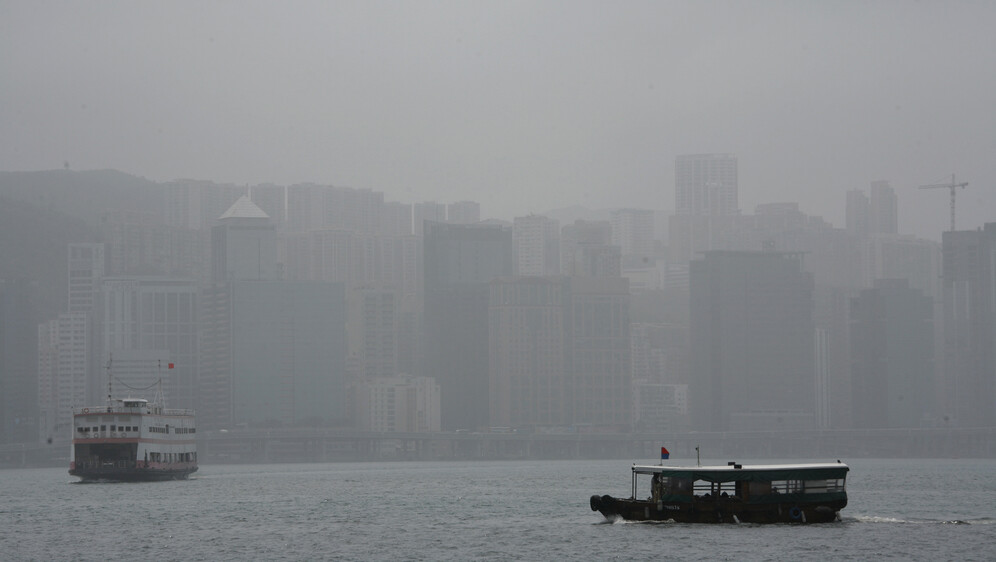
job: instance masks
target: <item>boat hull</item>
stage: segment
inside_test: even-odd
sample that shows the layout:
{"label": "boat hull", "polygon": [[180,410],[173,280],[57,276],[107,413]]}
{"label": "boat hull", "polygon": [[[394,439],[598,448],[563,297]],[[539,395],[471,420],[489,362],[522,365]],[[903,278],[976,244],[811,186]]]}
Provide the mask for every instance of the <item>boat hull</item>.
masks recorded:
{"label": "boat hull", "polygon": [[137,466],[143,463],[130,463],[130,466],[72,466],[69,471],[70,475],[80,478],[82,482],[95,482],[99,481],[112,482],[143,482],[187,479],[189,475],[197,471],[198,467],[194,465],[179,466],[166,468]]}
{"label": "boat hull", "polygon": [[835,499],[817,502],[788,501],[779,503],[746,503],[733,500],[682,502],[661,502],[593,495],[590,499],[590,507],[610,520],[619,518],[632,521],[672,521],[686,523],[821,523],[839,521],[839,511],[846,506],[846,499]]}

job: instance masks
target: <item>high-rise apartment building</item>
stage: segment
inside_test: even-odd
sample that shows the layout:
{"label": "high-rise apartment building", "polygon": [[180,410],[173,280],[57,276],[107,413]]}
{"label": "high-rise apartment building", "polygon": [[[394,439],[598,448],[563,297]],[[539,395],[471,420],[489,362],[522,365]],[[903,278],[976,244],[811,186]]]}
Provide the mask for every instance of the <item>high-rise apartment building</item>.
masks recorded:
{"label": "high-rise apartment building", "polygon": [[424,236],[425,221],[442,223],[446,221],[446,205],[431,200],[426,202],[416,202],[413,206],[413,215],[414,231],[417,236]]}
{"label": "high-rise apartment building", "polygon": [[357,425],[360,430],[380,432],[398,432],[415,433],[440,431],[440,387],[431,377],[401,375],[388,377],[375,377],[364,381],[358,386],[357,407]]}
{"label": "high-rise apartment building", "polygon": [[481,221],[480,203],[473,201],[459,201],[447,205],[447,222],[455,224],[474,224]]}
{"label": "high-rise apartment building", "polygon": [[[94,354],[88,384],[88,398],[94,404],[102,403],[106,396],[107,379],[109,375],[133,388],[146,388],[161,378],[165,395],[171,407],[195,408],[198,355],[198,287],[193,279],[143,276],[118,276],[101,279],[92,317],[94,329]],[[113,359],[110,374],[103,368]],[[175,365],[174,370],[167,369],[170,363]]]}
{"label": "high-rise apartment building", "polygon": [[87,376],[92,363],[90,344],[92,340],[89,312],[61,313],[58,318],[41,324],[38,329],[38,362],[39,394],[38,399],[41,437],[62,441],[69,439],[72,426],[72,409],[87,406]]}
{"label": "high-rise apartment building", "polygon": [[738,169],[736,156],[731,154],[697,154],[676,156],[675,165],[675,215],[713,216],[739,215],[738,186]]}

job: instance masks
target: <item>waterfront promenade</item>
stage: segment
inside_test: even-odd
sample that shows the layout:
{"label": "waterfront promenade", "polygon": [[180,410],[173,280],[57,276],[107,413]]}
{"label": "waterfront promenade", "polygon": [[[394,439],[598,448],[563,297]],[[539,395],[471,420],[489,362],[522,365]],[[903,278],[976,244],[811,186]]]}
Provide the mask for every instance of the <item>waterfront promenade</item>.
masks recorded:
{"label": "waterfront promenade", "polygon": [[[841,458],[871,457],[876,458],[996,458],[996,428],[972,428],[717,432],[690,432],[615,434],[574,432],[552,433],[488,432],[382,433],[322,428],[282,428],[203,432],[198,435],[198,455],[200,464],[307,462],[436,460],[581,459],[625,458],[640,461],[656,458],[662,444],[670,449],[672,461],[694,461],[698,446],[703,458],[756,459]],[[68,463],[69,441],[52,443],[0,445],[0,467],[57,466]]]}

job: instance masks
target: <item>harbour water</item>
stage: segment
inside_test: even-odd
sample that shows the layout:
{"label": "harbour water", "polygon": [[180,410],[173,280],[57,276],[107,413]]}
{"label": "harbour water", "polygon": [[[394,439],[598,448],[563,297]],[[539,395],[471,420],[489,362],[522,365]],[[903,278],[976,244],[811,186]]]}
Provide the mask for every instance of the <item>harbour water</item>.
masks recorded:
{"label": "harbour water", "polygon": [[588,499],[593,493],[629,496],[631,460],[468,462],[427,463],[417,462],[256,465],[205,465],[188,481],[124,484],[79,484],[62,469],[0,470],[0,558],[7,560],[574,560],[872,560],[996,560],[996,461],[978,459],[842,459],[852,467],[848,479],[849,504],[840,523],[817,525],[692,525],[669,523],[610,523],[589,508]]}

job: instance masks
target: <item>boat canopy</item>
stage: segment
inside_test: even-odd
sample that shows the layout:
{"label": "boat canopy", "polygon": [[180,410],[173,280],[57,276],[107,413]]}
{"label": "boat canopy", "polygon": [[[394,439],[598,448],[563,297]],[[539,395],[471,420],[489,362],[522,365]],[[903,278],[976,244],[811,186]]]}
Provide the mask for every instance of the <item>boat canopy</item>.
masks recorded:
{"label": "boat canopy", "polygon": [[633,465],[632,470],[634,474],[660,474],[660,476],[712,482],[731,482],[740,481],[767,482],[779,480],[843,479],[850,468],[844,463],[823,463],[821,464],[750,465],[733,464],[726,466],[703,466],[687,467],[644,465]]}

